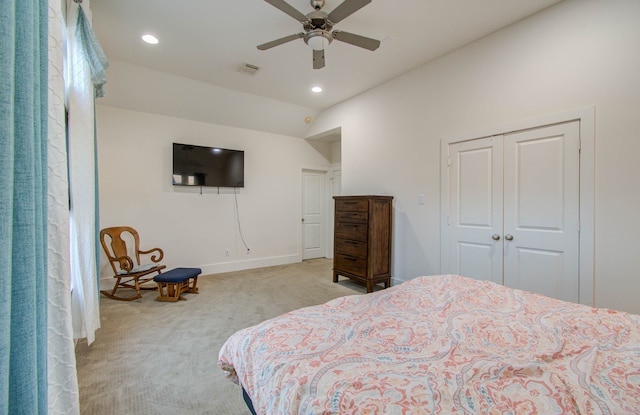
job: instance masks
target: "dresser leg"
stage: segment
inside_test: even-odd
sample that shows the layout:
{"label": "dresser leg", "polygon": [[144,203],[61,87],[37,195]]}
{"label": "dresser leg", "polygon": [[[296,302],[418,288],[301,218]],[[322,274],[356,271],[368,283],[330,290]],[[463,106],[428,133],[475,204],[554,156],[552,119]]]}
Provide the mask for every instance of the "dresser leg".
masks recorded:
{"label": "dresser leg", "polygon": [[366,292],[369,293],[373,292],[374,284],[372,281],[367,281],[366,284]]}
{"label": "dresser leg", "polygon": [[336,283],[338,282],[338,273],[335,273],[334,271],[333,278],[333,282]]}
{"label": "dresser leg", "polygon": [[384,286],[385,289],[390,287],[390,278],[386,280],[385,279]]}

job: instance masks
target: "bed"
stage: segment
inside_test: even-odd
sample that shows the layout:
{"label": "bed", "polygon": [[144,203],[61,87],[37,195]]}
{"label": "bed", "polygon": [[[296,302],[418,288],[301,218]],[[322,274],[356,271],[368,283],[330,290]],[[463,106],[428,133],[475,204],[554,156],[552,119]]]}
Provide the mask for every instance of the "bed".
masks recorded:
{"label": "bed", "polygon": [[640,316],[560,301],[540,295],[455,275],[418,277],[398,286],[370,294],[341,297],[321,305],[303,308],[239,331],[231,336],[220,350],[218,364],[228,378],[242,386],[248,403],[259,414],[640,414]]}

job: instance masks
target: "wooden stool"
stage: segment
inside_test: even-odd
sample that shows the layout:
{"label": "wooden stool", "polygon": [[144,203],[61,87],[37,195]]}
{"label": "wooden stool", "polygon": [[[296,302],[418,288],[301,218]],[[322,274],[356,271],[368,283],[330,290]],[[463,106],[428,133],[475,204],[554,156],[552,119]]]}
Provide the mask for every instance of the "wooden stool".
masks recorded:
{"label": "wooden stool", "polygon": [[176,268],[153,277],[158,286],[158,301],[166,301],[175,302],[179,300],[188,300],[180,294],[185,293],[198,293],[197,281],[198,276],[201,272],[201,268]]}

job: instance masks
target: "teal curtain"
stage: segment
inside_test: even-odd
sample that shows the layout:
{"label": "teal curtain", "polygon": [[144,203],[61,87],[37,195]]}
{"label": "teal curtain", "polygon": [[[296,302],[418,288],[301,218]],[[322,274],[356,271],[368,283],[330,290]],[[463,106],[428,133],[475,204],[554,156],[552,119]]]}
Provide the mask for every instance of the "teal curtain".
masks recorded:
{"label": "teal curtain", "polygon": [[0,415],[47,414],[47,284],[46,232],[47,169],[47,47],[48,3],[36,0],[0,0],[0,282]]}

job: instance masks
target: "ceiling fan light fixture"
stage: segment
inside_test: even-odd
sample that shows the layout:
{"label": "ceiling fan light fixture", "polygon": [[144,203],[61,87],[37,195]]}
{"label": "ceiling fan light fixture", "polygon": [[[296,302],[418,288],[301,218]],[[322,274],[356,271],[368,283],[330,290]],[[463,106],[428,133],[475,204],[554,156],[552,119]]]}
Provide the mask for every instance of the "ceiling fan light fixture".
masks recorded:
{"label": "ceiling fan light fixture", "polygon": [[312,30],[306,33],[304,37],[305,43],[315,50],[323,50],[333,39],[332,35],[328,32],[324,30],[316,29],[317,30]]}

